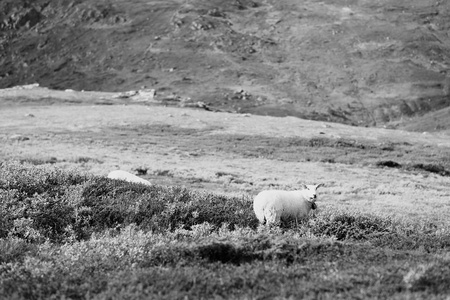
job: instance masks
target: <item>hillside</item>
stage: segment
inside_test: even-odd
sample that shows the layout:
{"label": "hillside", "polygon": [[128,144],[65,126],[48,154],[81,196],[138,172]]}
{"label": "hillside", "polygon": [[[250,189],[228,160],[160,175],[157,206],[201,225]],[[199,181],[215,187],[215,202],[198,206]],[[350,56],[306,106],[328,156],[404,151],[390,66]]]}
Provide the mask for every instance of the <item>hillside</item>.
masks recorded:
{"label": "hillside", "polygon": [[[0,161],[0,299],[284,299],[447,299],[450,291],[450,261],[448,253],[450,246],[450,229],[444,208],[434,217],[442,217],[443,224],[434,220],[412,217],[404,220],[362,212],[356,204],[353,208],[344,208],[336,201],[324,206],[308,220],[296,225],[288,222],[281,228],[266,228],[258,226],[248,195],[231,196],[210,192],[200,192],[176,186],[145,185],[122,182],[80,173],[63,171],[52,166],[34,166]],[[429,190],[417,193],[429,194]],[[435,198],[434,206],[440,202]]]}
{"label": "hillside", "polygon": [[[448,254],[450,247],[450,142],[447,132],[421,133],[383,128],[369,128],[289,117],[260,116],[156,105],[151,101],[141,101],[138,96],[124,97],[123,93],[59,91],[32,85],[0,90],[0,280],[0,299],[7,299],[192,299],[270,299],[274,298],[335,299],[445,299],[449,293],[450,261]],[[258,226],[252,207],[252,198],[263,189],[297,189],[301,183],[322,183],[317,200],[318,207],[307,221],[270,229]],[[140,185],[108,179],[105,174],[116,169],[124,169],[149,180],[152,185]]]}
{"label": "hillside", "polygon": [[444,214],[449,217],[450,211],[442,208],[448,206],[448,184],[450,177],[450,143],[447,133],[432,133],[426,134],[379,128],[364,128],[334,123],[305,120],[293,117],[277,117],[227,113],[156,105],[124,99],[114,99],[114,93],[59,91],[34,88],[3,90],[11,99],[0,98],[0,138],[2,142],[0,157],[4,160],[11,159],[38,165],[52,165],[66,169],[74,168],[105,177],[110,170],[121,169],[138,174],[154,183],[176,185],[227,193],[255,193],[264,188],[293,189],[301,182],[325,183],[324,196],[327,201],[336,201],[345,207],[357,204],[360,209],[371,213],[375,204],[383,213],[418,216],[418,210],[422,213],[421,218],[432,219]]}
{"label": "hillside", "polygon": [[[279,117],[238,114],[157,105],[114,97],[118,93],[59,91],[29,88],[1,90],[8,97],[0,97],[0,263],[0,299],[7,299],[188,299],[292,299],[445,299],[450,291],[450,222],[450,141],[447,134],[430,133],[426,134],[379,128],[367,128],[289,117]],[[258,226],[252,207],[252,197],[264,189],[297,189],[300,183],[322,183],[317,202],[318,208],[306,222],[270,229]],[[104,175],[117,168],[132,172],[150,181],[152,185],[141,185],[108,179]]]}
{"label": "hillside", "polygon": [[[436,131],[448,129],[443,110],[450,105],[448,72],[450,47],[449,27],[450,5],[447,1],[416,0],[410,1],[388,0],[369,1],[359,0],[334,1],[256,0],[174,0],[170,1],[80,0],[63,1],[40,0],[2,0],[0,6],[0,88],[36,83],[49,88],[115,92],[154,88],[157,100],[167,105],[186,106],[200,102],[209,109],[266,115],[299,117],[358,125],[385,126],[422,131]],[[418,126],[425,114],[424,127]]]}

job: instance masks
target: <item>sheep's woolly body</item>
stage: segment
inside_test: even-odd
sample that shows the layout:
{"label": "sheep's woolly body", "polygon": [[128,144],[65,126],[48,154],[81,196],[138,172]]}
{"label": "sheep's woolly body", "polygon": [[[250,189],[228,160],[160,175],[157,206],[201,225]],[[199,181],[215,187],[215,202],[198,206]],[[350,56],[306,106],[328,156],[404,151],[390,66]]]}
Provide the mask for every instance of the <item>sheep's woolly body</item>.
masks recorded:
{"label": "sheep's woolly body", "polygon": [[320,185],[316,186],[309,186],[303,190],[290,191],[276,190],[268,190],[260,192],[255,198],[253,206],[255,214],[260,223],[275,224],[279,224],[282,218],[292,217],[298,220],[306,218],[311,210],[316,208],[315,200],[316,190]]}
{"label": "sheep's woolly body", "polygon": [[140,183],[148,185],[152,185],[151,184],[150,182],[135,175],[125,171],[121,170],[116,170],[110,172],[107,177],[111,179],[115,179],[122,180],[129,182],[136,183]]}

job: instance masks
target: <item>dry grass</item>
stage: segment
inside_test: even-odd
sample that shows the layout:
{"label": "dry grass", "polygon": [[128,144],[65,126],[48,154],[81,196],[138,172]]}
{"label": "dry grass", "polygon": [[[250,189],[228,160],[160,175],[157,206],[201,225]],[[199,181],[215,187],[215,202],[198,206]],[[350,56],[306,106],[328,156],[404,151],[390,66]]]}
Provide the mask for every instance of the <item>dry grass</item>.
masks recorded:
{"label": "dry grass", "polygon": [[[0,130],[4,143],[0,150],[3,160],[11,158],[35,165],[31,171],[3,177],[6,181],[21,180],[28,191],[25,195],[18,187],[3,187],[0,196],[20,206],[4,206],[9,218],[2,218],[0,247],[2,295],[20,293],[21,297],[83,297],[89,293],[99,299],[131,297],[136,294],[165,298],[230,296],[236,298],[302,295],[306,298],[319,294],[324,298],[417,297],[438,298],[448,291],[440,283],[448,279],[446,250],[450,227],[449,176],[413,167],[422,164],[449,169],[449,144],[447,139],[434,135],[409,134],[399,131],[367,129],[336,125],[324,128],[322,123],[286,118],[249,117],[156,107],[78,107],[26,108],[35,118],[26,117],[18,110],[0,111],[4,121]],[[319,192],[318,210],[309,222],[299,227],[266,232],[256,229],[252,222],[251,199],[259,190],[270,188],[293,189],[301,182],[326,184]],[[116,168],[132,171],[138,168],[147,170],[146,180],[166,184],[149,189],[127,184],[114,184],[103,178],[90,179],[84,173],[103,175]],[[30,136],[28,141],[8,140],[11,132]],[[222,208],[220,215],[203,209],[212,205]],[[125,226],[141,226],[131,230],[133,238],[126,238]],[[401,167],[383,167],[385,161],[396,161]],[[76,170],[72,177],[59,170]],[[26,197],[27,201],[15,201],[16,197]],[[205,282],[204,277],[219,279]],[[144,243],[152,238],[155,244]],[[172,187],[180,184],[187,188]]]}

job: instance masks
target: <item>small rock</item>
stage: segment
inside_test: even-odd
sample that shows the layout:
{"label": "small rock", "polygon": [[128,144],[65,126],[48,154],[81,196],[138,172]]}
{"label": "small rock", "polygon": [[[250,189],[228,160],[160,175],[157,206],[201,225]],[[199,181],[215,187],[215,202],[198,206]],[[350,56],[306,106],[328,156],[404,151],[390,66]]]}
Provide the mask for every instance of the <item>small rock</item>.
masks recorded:
{"label": "small rock", "polygon": [[137,93],[138,95],[138,91],[129,91],[121,93],[120,93],[114,96],[113,97],[113,98],[117,98],[124,99],[132,97],[136,95]]}
{"label": "small rock", "polygon": [[33,83],[35,84],[31,84],[19,86],[18,85],[17,89],[31,89],[39,87],[39,83]]}
{"label": "small rock", "polygon": [[141,98],[147,100],[153,100],[155,98],[156,94],[156,90],[154,89],[141,89],[138,93],[139,98]]}
{"label": "small rock", "polygon": [[202,108],[209,111],[210,110],[209,106],[205,103],[201,101],[198,101],[197,103],[197,107]]}
{"label": "small rock", "polygon": [[198,101],[197,104],[197,106],[201,108],[205,108],[207,106],[206,103],[202,102],[203,101]]}
{"label": "small rock", "polygon": [[35,117],[35,115],[30,113],[24,115],[27,117]]}

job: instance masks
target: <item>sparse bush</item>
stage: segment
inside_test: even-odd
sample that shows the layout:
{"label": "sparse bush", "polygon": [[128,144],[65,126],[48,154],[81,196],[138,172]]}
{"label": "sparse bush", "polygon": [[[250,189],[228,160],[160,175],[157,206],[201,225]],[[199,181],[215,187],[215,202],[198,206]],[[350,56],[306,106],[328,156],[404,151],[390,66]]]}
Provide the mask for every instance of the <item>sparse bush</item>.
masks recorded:
{"label": "sparse bush", "polygon": [[412,165],[411,169],[422,170],[432,173],[438,174],[442,176],[450,176],[450,171],[446,170],[444,167],[444,166],[436,164],[425,164],[419,163],[421,164],[416,164]]}
{"label": "sparse bush", "polygon": [[402,167],[401,164],[400,164],[396,162],[391,160],[386,160],[388,161],[380,161],[376,162],[376,166],[381,167],[397,168],[401,168]]}

